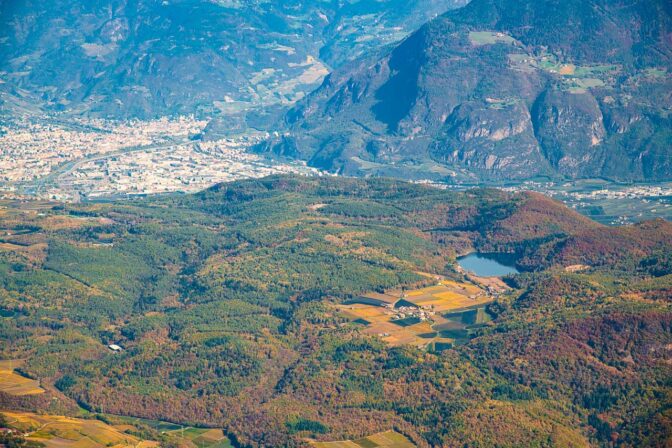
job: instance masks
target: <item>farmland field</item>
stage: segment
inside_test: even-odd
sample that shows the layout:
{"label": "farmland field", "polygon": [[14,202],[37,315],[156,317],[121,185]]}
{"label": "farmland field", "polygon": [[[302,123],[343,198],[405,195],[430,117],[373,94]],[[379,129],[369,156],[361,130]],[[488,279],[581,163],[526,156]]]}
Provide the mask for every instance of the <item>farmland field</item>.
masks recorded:
{"label": "farmland field", "polygon": [[188,427],[166,422],[107,414],[101,415],[101,419],[67,417],[69,416],[40,414],[10,410],[2,410],[0,412],[7,420],[10,426],[23,433],[27,440],[41,443],[47,448],[99,448],[111,446],[119,448],[125,447],[148,448],[163,446],[164,442],[176,443],[182,446],[202,448],[232,448],[231,442],[221,429]]}
{"label": "farmland field", "polygon": [[472,44],[476,46],[485,45],[490,45],[498,43],[512,44],[516,42],[515,39],[510,36],[503,33],[498,32],[482,31],[474,31],[469,33],[469,38]]}
{"label": "farmland field", "polygon": [[402,435],[394,431],[387,431],[381,433],[375,434],[362,439],[331,442],[313,442],[312,445],[317,448],[413,448],[416,446]]}
{"label": "farmland field", "polygon": [[440,312],[446,312],[468,307],[485,304],[492,300],[489,296],[485,295],[483,290],[472,284],[466,283],[459,283],[447,280],[442,280],[439,285],[412,291],[407,294],[406,300],[418,306],[431,308],[435,311]]}
{"label": "farmland field", "polygon": [[190,441],[199,448],[228,448],[232,447],[230,442],[221,429],[188,428],[183,431],[179,430],[172,431],[171,433],[175,435]]}
{"label": "farmland field", "polygon": [[13,395],[28,395],[41,394],[45,390],[41,388],[38,381],[22,376],[13,370],[23,364],[19,361],[4,360],[0,362],[0,391]]}
{"label": "farmland field", "polygon": [[198,428],[178,425],[173,423],[139,418],[122,416],[106,415],[110,420],[121,422],[126,425],[115,425],[115,427],[120,428],[124,426],[135,427],[141,427],[146,426],[160,433],[168,436],[172,439],[181,439],[191,443],[199,448],[231,448],[232,446],[230,441],[221,429],[207,428]]}
{"label": "farmland field", "polygon": [[69,447],[86,448],[100,448],[108,446],[146,448],[159,446],[158,442],[144,441],[125,433],[121,430],[98,420],[90,420],[51,415],[40,415],[26,412],[2,411],[11,425],[25,433],[28,440],[40,442],[47,448],[65,448]]}
{"label": "farmland field", "polygon": [[353,322],[365,326],[362,333],[379,337],[390,346],[414,345],[420,347],[441,347],[467,337],[469,333],[467,327],[471,325],[481,325],[487,320],[480,316],[485,315],[484,306],[493,300],[484,290],[474,284],[458,282],[442,279],[436,285],[404,292],[396,290],[387,292],[385,296],[397,299],[376,305],[368,301],[370,294],[365,295],[359,304],[356,299],[344,305],[339,306],[340,311]]}

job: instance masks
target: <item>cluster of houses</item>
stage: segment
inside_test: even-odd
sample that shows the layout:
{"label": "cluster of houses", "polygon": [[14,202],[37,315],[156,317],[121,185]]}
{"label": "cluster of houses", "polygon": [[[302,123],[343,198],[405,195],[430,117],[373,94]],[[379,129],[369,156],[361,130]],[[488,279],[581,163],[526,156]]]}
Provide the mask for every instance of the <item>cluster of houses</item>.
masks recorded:
{"label": "cluster of houses", "polygon": [[395,309],[394,304],[389,304],[385,307],[394,311],[393,320],[402,320],[408,318],[417,318],[421,321],[425,321],[430,319],[436,313],[431,309],[433,306],[426,307],[412,306],[402,306]]}
{"label": "cluster of houses", "polygon": [[379,293],[373,292],[362,295],[354,299],[349,303],[358,303],[383,307],[389,310],[385,313],[390,315],[393,320],[401,320],[409,318],[416,318],[422,321],[430,320],[436,313],[433,309],[433,305],[427,306],[420,306],[407,301],[406,302],[404,293],[400,297],[384,293]]}

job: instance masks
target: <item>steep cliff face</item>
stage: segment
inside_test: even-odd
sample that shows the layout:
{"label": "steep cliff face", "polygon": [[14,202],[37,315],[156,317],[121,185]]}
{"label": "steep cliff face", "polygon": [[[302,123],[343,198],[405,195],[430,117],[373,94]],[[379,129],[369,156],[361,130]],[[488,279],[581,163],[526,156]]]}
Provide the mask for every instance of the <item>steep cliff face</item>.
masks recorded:
{"label": "steep cliff face", "polygon": [[547,90],[533,106],[533,119],[538,140],[545,156],[552,166],[559,172],[570,177],[577,177],[587,173],[593,166],[598,153],[597,149],[604,141],[606,134],[604,119],[597,100],[590,93],[576,93],[553,90]]}
{"label": "steep cliff face", "polygon": [[626,2],[619,0],[601,0],[560,2],[553,0],[513,2],[501,0],[475,0],[467,6],[429,22],[401,44],[380,57],[361,60],[331,74],[319,89],[295,106],[286,117],[287,132],[279,139],[266,142],[255,149],[288,155],[293,154],[321,168],[353,174],[396,174],[412,178],[471,179],[479,178],[516,179],[545,175],[569,177],[602,176],[633,180],[672,178],[672,173],[664,162],[672,150],[661,143],[671,130],[667,117],[672,107],[671,5],[663,0]]}
{"label": "steep cliff face", "polygon": [[463,103],[455,109],[446,122],[438,138],[430,147],[430,155],[435,159],[451,165],[460,164],[470,168],[482,176],[492,178],[502,177],[502,173],[506,172],[518,177],[525,177],[535,174],[548,174],[552,172],[549,165],[542,155],[541,149],[535,137],[533,125],[530,114],[524,104],[517,103],[510,105]]}

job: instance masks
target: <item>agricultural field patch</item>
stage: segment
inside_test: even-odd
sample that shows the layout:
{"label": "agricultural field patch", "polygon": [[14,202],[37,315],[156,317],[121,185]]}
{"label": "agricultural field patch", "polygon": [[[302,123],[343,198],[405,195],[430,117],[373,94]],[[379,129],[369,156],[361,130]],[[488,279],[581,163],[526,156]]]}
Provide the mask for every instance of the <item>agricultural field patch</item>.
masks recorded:
{"label": "agricultural field patch", "polygon": [[487,45],[491,45],[499,43],[512,44],[516,42],[514,38],[506,34],[500,32],[480,31],[469,32],[469,38],[472,45],[476,46]]}
{"label": "agricultural field patch", "polygon": [[453,310],[484,304],[493,300],[482,289],[472,284],[443,280],[437,285],[408,292],[404,298],[407,301],[417,306],[428,308],[436,312],[447,312]]}
{"label": "agricultural field patch", "polygon": [[645,69],[645,75],[649,77],[656,78],[662,78],[666,76],[667,75],[667,71],[663,68],[649,68]]}
{"label": "agricultural field patch", "polygon": [[603,64],[587,65],[575,65],[574,63],[561,61],[557,59],[554,55],[546,54],[536,56],[525,54],[515,53],[509,55],[509,62],[511,67],[524,72],[531,72],[536,70],[540,70],[557,75],[563,82],[567,90],[576,93],[582,93],[592,88],[602,87],[611,83],[614,76],[618,74],[620,70],[620,66]]}
{"label": "agricultural field patch", "polygon": [[[458,282],[442,279],[436,285],[409,291],[392,290],[385,293],[365,294],[361,297],[371,297],[371,301],[356,299],[338,307],[342,314],[353,322],[364,326],[362,333],[379,337],[391,346],[412,345],[427,348],[445,347],[469,337],[469,327],[483,325],[489,321],[485,312],[485,305],[493,300],[487,292],[474,284]],[[373,300],[374,296],[385,300]]]}
{"label": "agricultural field patch", "polygon": [[12,242],[2,241],[0,244],[0,252],[9,252],[23,257],[28,261],[32,263],[38,263],[44,261],[46,258],[46,252],[48,247],[46,243],[39,243],[27,245],[21,244],[17,244]]}
{"label": "agricultural field patch", "polygon": [[200,428],[184,426],[168,422],[132,417],[107,415],[110,420],[122,422],[114,427],[122,430],[125,427],[141,427],[146,426],[164,435],[168,435],[171,440],[182,440],[199,448],[232,448],[231,440],[224,433],[222,429],[216,428]]}
{"label": "agricultural field patch", "polygon": [[144,441],[125,433],[121,430],[98,420],[90,420],[53,415],[40,415],[26,412],[8,411],[2,411],[11,425],[24,433],[26,439],[42,443],[47,448],[62,448],[75,447],[79,448],[126,447],[142,447],[147,448],[160,446],[158,442]]}
{"label": "agricultural field patch", "polygon": [[312,442],[312,445],[317,448],[415,448],[414,444],[401,434],[394,431],[388,431],[376,434],[361,439],[330,442]]}
{"label": "agricultural field patch", "polygon": [[25,377],[16,372],[15,369],[21,366],[22,362],[20,361],[4,360],[0,362],[0,391],[8,394],[20,396],[41,394],[46,391],[42,388],[41,388],[38,381]]}
{"label": "agricultural field patch", "polygon": [[379,306],[384,306],[388,304],[392,305],[398,301],[399,297],[393,294],[384,294],[372,292],[364,294],[349,301],[349,303],[356,303]]}
{"label": "agricultural field patch", "polygon": [[558,61],[556,57],[552,55],[543,55],[539,57],[533,58],[533,63],[539,68],[548,72],[558,74],[563,76],[586,77],[597,77],[615,72],[618,70],[618,66],[612,65],[599,64],[591,65],[584,65],[578,66],[572,63]]}
{"label": "agricultural field patch", "polygon": [[595,78],[585,78],[581,79],[573,79],[569,82],[568,87],[568,91],[575,93],[584,93],[590,89],[604,86],[605,84],[601,79]]}
{"label": "agricultural field patch", "polygon": [[193,444],[199,448],[229,448],[233,446],[230,441],[225,435],[221,429],[193,428],[186,428],[188,429],[170,431],[169,434],[191,441]]}

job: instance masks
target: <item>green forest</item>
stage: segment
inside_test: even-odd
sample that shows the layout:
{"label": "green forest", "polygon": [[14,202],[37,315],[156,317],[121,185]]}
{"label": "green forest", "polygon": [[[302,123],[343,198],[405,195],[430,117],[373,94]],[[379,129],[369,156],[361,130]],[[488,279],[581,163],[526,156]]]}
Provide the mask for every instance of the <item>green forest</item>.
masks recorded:
{"label": "green forest", "polygon": [[[492,447],[665,446],[672,443],[672,224],[659,219],[625,227],[605,227],[539,194],[483,189],[456,192],[394,180],[274,176],[219,185],[195,195],[170,195],[105,203],[66,204],[10,201],[0,203],[0,358],[24,361],[19,373],[39,380],[47,393],[20,397],[0,392],[0,408],[68,414],[89,411],[223,429],[236,447],[305,447],[310,439],[322,441],[354,439],[394,429],[420,447]],[[494,319],[472,333],[468,342],[438,352],[411,347],[390,347],[338,313],[335,307],[364,292],[423,286],[429,281],[420,272],[468,281],[455,264],[456,257],[473,251],[506,253],[514,257],[521,273],[503,279],[510,288],[487,307]]]}

